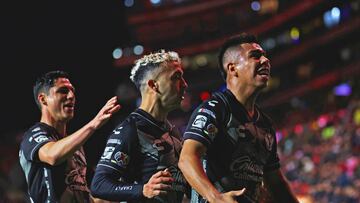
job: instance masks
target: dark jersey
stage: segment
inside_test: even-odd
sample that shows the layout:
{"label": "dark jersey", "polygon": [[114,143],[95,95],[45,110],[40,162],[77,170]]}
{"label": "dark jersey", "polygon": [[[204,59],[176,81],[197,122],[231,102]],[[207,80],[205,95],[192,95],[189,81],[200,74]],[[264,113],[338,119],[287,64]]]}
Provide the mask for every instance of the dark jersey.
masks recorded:
{"label": "dark jersey", "polygon": [[[93,196],[112,201],[145,202],[173,202],[171,203],[181,202],[186,189],[186,182],[182,174],[177,166],[179,155],[181,148],[181,140],[180,133],[168,123],[158,123],[150,114],[140,109],[138,109],[129,115],[125,121],[115,128],[109,138],[104,151],[97,166],[91,187],[91,191]],[[143,187],[155,172],[168,168],[175,180],[172,185],[172,190],[165,196],[161,196],[150,199],[145,198],[142,193]]]}
{"label": "dark jersey", "polygon": [[[232,190],[238,190],[245,187],[247,192],[238,199],[239,202],[257,202],[259,197],[259,193],[263,178],[264,171],[265,172],[280,168],[279,160],[276,149],[277,147],[275,133],[272,127],[270,119],[256,106],[256,111],[255,118],[251,119],[243,105],[237,101],[234,95],[228,89],[223,93],[215,93],[211,98],[200,105],[193,113],[190,119],[184,135],[184,139],[193,139],[204,144],[207,148],[206,154],[203,158],[203,166],[207,175],[210,180],[220,192],[224,192]],[[196,191],[192,191],[191,202],[206,202]]]}
{"label": "dark jersey", "polygon": [[86,185],[86,163],[84,154],[82,149],[76,151],[72,157],[66,161],[58,165],[54,166],[44,163],[39,160],[38,151],[43,145],[51,141],[58,141],[61,137],[54,128],[44,123],[37,123],[25,133],[20,147],[19,156],[21,166],[25,174],[28,187],[28,192],[32,202],[51,202],[49,203],[58,202],[89,202],[89,191]]}

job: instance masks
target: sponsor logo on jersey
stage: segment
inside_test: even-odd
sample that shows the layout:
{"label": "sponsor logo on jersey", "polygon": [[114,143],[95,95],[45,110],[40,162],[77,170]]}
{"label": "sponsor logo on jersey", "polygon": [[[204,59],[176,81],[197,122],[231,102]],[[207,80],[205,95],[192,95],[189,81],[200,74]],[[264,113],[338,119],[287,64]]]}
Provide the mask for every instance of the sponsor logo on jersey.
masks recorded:
{"label": "sponsor logo on jersey", "polygon": [[232,161],[230,165],[230,170],[233,175],[234,178],[239,179],[248,180],[257,182],[261,182],[262,181],[263,173],[263,168],[262,166],[255,163],[247,156],[242,156]]}
{"label": "sponsor logo on jersey", "polygon": [[[38,132],[30,136],[32,137],[29,138],[29,142],[33,142],[31,141],[36,138],[36,137],[40,135],[44,135],[48,134],[44,131],[40,131],[42,132]],[[41,136],[39,137],[43,137],[45,136]],[[37,140],[36,142],[38,142]]]}
{"label": "sponsor logo on jersey", "polygon": [[118,186],[114,188],[116,189],[114,190],[118,191],[131,190],[132,190],[132,186]]}
{"label": "sponsor logo on jersey", "polygon": [[206,117],[202,115],[197,115],[192,125],[192,127],[203,128],[205,125],[207,121],[207,117]]}
{"label": "sponsor logo on jersey", "polygon": [[121,140],[117,139],[109,139],[107,142],[107,144],[112,144],[121,145],[122,144]]}
{"label": "sponsor logo on jersey", "polygon": [[48,137],[44,135],[40,135],[40,136],[34,138],[34,141],[38,143],[44,142],[45,141],[50,139]]}
{"label": "sponsor logo on jersey", "polygon": [[116,147],[106,147],[102,156],[101,155],[101,159],[106,160],[110,160],[113,152],[114,152],[115,148]]}
{"label": "sponsor logo on jersey", "polygon": [[197,111],[200,113],[200,112],[205,113],[209,115],[215,119],[216,119],[216,117],[213,111],[210,110],[205,108],[201,108]]}

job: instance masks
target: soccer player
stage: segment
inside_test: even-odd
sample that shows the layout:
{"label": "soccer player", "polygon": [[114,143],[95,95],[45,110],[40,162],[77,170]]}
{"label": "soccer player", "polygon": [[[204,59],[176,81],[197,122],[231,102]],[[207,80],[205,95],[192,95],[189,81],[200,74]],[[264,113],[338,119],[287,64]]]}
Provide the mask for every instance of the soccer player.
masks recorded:
{"label": "soccer player", "polygon": [[180,203],[187,188],[187,184],[177,165],[181,148],[181,136],[179,132],[167,119],[168,113],[173,110],[179,108],[180,104],[184,97],[184,92],[187,84],[183,77],[183,72],[180,58],[176,52],[171,52],[161,51],[147,55],[136,61],[135,65],[132,69],[130,78],[139,90],[141,94],[142,99],[140,107],[128,116],[125,120],[114,129],[108,140],[103,154],[97,166],[94,177],[92,181],[91,189],[93,196],[112,201],[143,202],[155,202]]}
{"label": "soccer player", "polygon": [[75,89],[69,79],[68,74],[62,71],[52,71],[45,74],[39,78],[33,88],[34,98],[41,112],[41,119],[26,132],[21,143],[19,155],[21,166],[25,174],[28,187],[28,192],[32,203],[33,202],[90,202],[91,198],[86,179],[86,160],[82,146],[91,135],[107,121],[109,120],[113,113],[117,112],[120,108],[115,97],[111,98],[91,121],[74,133],[69,136],[67,132],[67,123],[74,117],[75,103]]}
{"label": "soccer player", "polygon": [[261,90],[266,87],[270,76],[270,63],[263,50],[253,35],[243,34],[227,41],[222,47],[219,58],[220,71],[226,82],[227,88],[224,92],[215,93],[210,99],[202,103],[193,113],[184,134],[184,144],[180,157],[179,166],[187,180],[194,189],[191,198],[193,202],[223,202],[229,203],[236,202],[247,203],[259,202],[260,190],[263,183],[271,193],[276,202],[290,203],[297,202],[280,170],[279,159],[277,153],[277,144],[275,134],[271,121],[255,103],[257,97]]}

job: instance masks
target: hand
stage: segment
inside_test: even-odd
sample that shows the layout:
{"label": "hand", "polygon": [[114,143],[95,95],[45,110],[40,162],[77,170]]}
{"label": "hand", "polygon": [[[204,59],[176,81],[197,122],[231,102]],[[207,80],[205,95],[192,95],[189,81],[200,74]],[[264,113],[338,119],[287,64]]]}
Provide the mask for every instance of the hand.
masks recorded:
{"label": "hand", "polygon": [[244,188],[241,190],[231,191],[224,193],[221,194],[212,200],[208,202],[215,203],[238,203],[235,198],[241,195],[245,192],[245,188]]}
{"label": "hand", "polygon": [[156,196],[163,195],[167,194],[167,191],[171,189],[171,184],[174,180],[172,177],[170,172],[166,169],[164,171],[160,171],[154,174],[144,186],[143,189],[143,195],[148,198],[152,198]]}
{"label": "hand", "polygon": [[113,97],[107,101],[107,102],[91,122],[94,129],[98,129],[99,128],[103,125],[109,120],[111,116],[121,108],[119,104],[117,102],[117,96],[115,96]]}

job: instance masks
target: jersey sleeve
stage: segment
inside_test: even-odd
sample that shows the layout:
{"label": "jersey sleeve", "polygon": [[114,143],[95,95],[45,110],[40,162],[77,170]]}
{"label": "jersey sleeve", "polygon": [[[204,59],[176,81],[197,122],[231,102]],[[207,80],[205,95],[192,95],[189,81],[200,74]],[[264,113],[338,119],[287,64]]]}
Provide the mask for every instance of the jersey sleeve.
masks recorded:
{"label": "jersey sleeve", "polygon": [[24,134],[24,136],[23,140],[21,144],[21,149],[23,152],[25,159],[31,161],[40,161],[39,159],[38,152],[41,147],[47,143],[48,143],[52,141],[57,141],[52,138],[52,137],[49,132],[44,129],[40,127],[36,127],[31,129]]}
{"label": "jersey sleeve", "polygon": [[265,166],[264,167],[264,171],[270,171],[281,168],[280,167],[280,162],[279,157],[277,151],[277,141],[274,130],[272,134],[273,134],[272,139],[273,137],[272,144],[273,142],[271,149],[270,155],[267,161]]}
{"label": "jersey sleeve", "polygon": [[213,99],[205,102],[200,105],[192,114],[189,121],[184,134],[184,140],[188,139],[192,139],[197,141],[203,144],[207,147],[209,146],[218,134],[218,130],[221,124],[221,103],[217,100]]}
{"label": "jersey sleeve", "polygon": [[96,168],[91,187],[92,196],[107,200],[114,201],[139,200],[142,196],[143,185],[125,181],[129,179],[127,176],[126,170],[131,162],[132,156],[132,148],[135,147],[134,139],[137,135],[136,125],[135,122],[131,123],[126,121],[115,129],[114,129],[108,140],[105,148]]}

